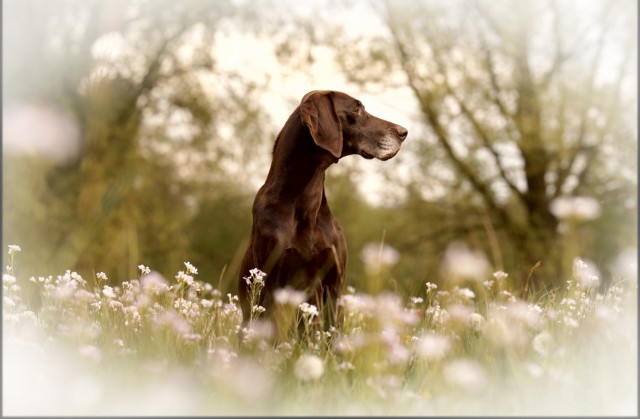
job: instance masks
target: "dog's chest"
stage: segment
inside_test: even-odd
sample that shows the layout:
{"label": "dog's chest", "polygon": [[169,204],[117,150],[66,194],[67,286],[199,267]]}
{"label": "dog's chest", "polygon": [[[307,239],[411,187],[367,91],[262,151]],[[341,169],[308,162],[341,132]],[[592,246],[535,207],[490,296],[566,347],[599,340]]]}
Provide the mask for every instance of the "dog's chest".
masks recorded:
{"label": "dog's chest", "polygon": [[315,223],[311,223],[302,221],[296,224],[295,232],[292,238],[290,247],[295,249],[299,255],[305,259],[310,260],[315,258],[320,254],[325,254],[328,249],[337,247],[340,239],[339,233],[335,227],[335,221],[331,215],[322,214],[318,216]]}

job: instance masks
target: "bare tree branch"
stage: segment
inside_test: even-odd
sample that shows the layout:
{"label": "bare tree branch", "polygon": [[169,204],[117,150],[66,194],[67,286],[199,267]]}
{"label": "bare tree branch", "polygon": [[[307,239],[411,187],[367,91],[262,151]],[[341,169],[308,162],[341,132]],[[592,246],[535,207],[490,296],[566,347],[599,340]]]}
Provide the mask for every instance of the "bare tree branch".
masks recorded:
{"label": "bare tree branch", "polygon": [[[573,150],[566,165],[559,167],[557,181],[556,179],[555,189],[553,197],[557,197],[561,194],[567,179],[574,167],[577,158],[579,154],[585,147],[584,143],[585,139],[587,120],[589,108],[586,103],[582,108],[581,120],[576,139],[576,145]],[[590,96],[594,93],[596,76],[599,62],[600,62],[603,50],[605,38],[610,27],[609,19],[603,28],[597,41],[596,48],[591,65],[589,74],[587,80],[586,95]],[[610,10],[610,3],[608,3],[609,7],[604,12],[606,17]]]}
{"label": "bare tree branch", "polygon": [[503,116],[508,121],[512,121],[513,116],[500,96],[502,89],[499,85],[495,71],[493,53],[492,55],[491,49],[488,45],[486,40],[483,36],[481,40],[483,44],[483,61],[486,66],[492,91],[491,97]]}
{"label": "bare tree branch", "polygon": [[[120,162],[122,166],[116,171],[117,175],[109,180],[109,187],[99,201],[92,207],[96,210],[83,214],[75,225],[61,240],[60,245],[52,255],[51,260],[60,261],[65,261],[66,266],[74,266],[82,253],[90,244],[92,238],[106,223],[113,208],[121,203],[131,191],[131,186],[134,175],[134,170],[129,160]],[[119,129],[136,130],[135,122],[140,115],[140,111],[137,106],[137,101],[142,94],[151,89],[156,85],[162,61],[169,51],[169,46],[184,33],[189,26],[185,21],[182,26],[175,32],[164,39],[150,61],[147,71],[141,82],[135,88],[135,92],[127,97],[125,104],[121,109],[120,115],[123,119],[119,121]],[[91,163],[94,159],[102,159],[100,147],[94,150],[90,146],[86,151],[86,156],[80,168],[81,173],[80,177],[85,180],[79,191],[78,198],[94,197],[98,190],[95,183],[87,180],[93,179],[93,174],[97,167]],[[100,131],[101,138],[107,138],[111,133]],[[134,141],[136,135],[129,135],[129,140]]]}
{"label": "bare tree branch", "polygon": [[572,152],[570,155],[569,160],[565,165],[561,165],[558,169],[558,176],[555,185],[555,190],[553,196],[554,198],[560,195],[565,184],[568,178],[571,173],[576,160],[582,148],[584,138],[586,130],[586,114],[582,119],[580,124],[579,131],[577,136],[578,140],[578,144],[572,148]]}
{"label": "bare tree branch", "polygon": [[475,11],[481,19],[494,34],[498,36],[502,41],[505,46],[508,45],[514,46],[513,43],[513,38],[506,27],[497,19],[496,19],[481,5],[479,0],[474,0],[473,3]]}
{"label": "bare tree branch", "polygon": [[550,7],[553,12],[553,31],[555,42],[555,53],[552,65],[541,78],[540,87],[545,90],[559,71],[564,63],[574,54],[576,50],[565,50],[562,40],[560,26],[560,13],[558,9],[558,5],[556,0],[550,0]]}
{"label": "bare tree branch", "polygon": [[487,185],[481,181],[470,167],[456,155],[450,143],[448,133],[438,120],[437,114],[431,105],[428,92],[421,91],[417,86],[415,73],[410,61],[407,51],[398,34],[393,22],[389,22],[389,26],[398,52],[403,69],[407,77],[409,86],[417,99],[421,110],[438,138],[449,158],[457,169],[480,195],[485,203],[494,213],[498,215],[501,221],[512,228],[512,231],[518,231],[522,234],[527,234],[519,228],[506,210],[497,203],[495,198]]}
{"label": "bare tree branch", "polygon": [[593,146],[592,147],[588,147],[584,150],[583,154],[585,158],[585,162],[581,170],[576,174],[577,182],[573,189],[570,193],[575,193],[577,189],[585,184],[586,175],[590,172],[592,165],[596,155],[597,147]]}
{"label": "bare tree branch", "polygon": [[446,90],[456,101],[462,112],[466,118],[472,125],[476,133],[480,139],[484,147],[489,151],[492,156],[500,175],[501,179],[507,184],[509,188],[520,200],[524,199],[523,193],[515,185],[509,178],[504,169],[501,162],[500,157],[492,145],[488,134],[482,125],[453,88],[449,82],[446,69],[439,55],[435,54],[436,63],[440,71],[444,76]]}

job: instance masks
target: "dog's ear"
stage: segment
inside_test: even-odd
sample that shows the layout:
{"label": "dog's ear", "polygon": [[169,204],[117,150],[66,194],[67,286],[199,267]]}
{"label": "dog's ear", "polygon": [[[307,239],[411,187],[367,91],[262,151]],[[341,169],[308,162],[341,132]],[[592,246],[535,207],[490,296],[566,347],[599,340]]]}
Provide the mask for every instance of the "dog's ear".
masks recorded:
{"label": "dog's ear", "polygon": [[315,143],[329,152],[339,159],[342,153],[343,143],[342,127],[335,108],[332,92],[312,92],[303,97],[300,108],[302,122],[307,126]]}

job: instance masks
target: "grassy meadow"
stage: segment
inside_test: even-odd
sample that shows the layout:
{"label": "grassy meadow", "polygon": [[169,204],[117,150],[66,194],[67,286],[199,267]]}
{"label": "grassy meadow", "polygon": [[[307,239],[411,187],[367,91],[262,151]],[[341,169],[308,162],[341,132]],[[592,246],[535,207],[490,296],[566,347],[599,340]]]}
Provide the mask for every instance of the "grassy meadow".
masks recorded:
{"label": "grassy meadow", "polygon": [[[303,294],[286,288],[275,296],[281,310],[291,321],[305,324],[285,339],[273,339],[273,327],[261,317],[261,307],[255,307],[249,327],[243,329],[237,295],[222,293],[198,277],[197,267],[186,261],[171,279],[141,264],[139,278],[120,280],[99,272],[89,279],[70,271],[46,277],[20,277],[20,247],[9,245],[9,263],[3,276],[3,414],[11,415],[491,415],[637,415],[637,278],[621,277],[605,287],[591,264],[576,258],[565,288],[557,292],[522,297],[508,287],[508,273],[489,271],[472,279],[453,275],[443,286],[424,281],[417,295],[406,296],[384,291],[371,296],[348,285],[340,302],[346,315],[343,330],[321,330],[314,321],[318,310],[304,302]],[[267,277],[255,269],[247,279],[256,294]],[[38,289],[38,302],[27,300],[26,288]]]}

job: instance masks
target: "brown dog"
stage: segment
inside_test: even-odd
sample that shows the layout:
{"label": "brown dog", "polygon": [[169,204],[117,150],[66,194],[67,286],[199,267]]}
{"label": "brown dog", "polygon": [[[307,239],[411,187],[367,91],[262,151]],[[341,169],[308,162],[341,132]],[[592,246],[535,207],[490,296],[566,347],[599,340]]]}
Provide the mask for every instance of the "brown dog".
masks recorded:
{"label": "brown dog", "polygon": [[274,145],[272,163],[264,185],[258,191],[253,206],[253,224],[248,246],[242,262],[239,281],[239,295],[245,321],[249,318],[248,285],[244,278],[252,268],[258,268],[267,274],[259,302],[270,313],[273,307],[273,291],[286,286],[305,291],[309,304],[314,304],[330,324],[342,324],[342,316],[336,302],[341,293],[344,281],[347,257],[346,243],[340,224],[332,215],[327,204],[324,189],[325,170],[341,158],[355,153],[367,158],[390,159],[397,153],[408,132],[405,128],[368,114],[361,102],[344,93],[333,91],[312,91],[304,96],[300,104],[291,115],[279,134]]}

